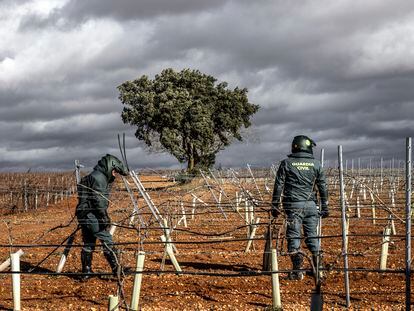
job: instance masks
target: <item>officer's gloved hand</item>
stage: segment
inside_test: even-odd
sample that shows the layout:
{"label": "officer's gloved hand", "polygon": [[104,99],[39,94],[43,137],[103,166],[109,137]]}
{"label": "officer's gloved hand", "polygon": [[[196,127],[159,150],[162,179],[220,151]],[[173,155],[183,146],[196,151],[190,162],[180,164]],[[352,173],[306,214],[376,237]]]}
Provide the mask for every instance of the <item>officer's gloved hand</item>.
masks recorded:
{"label": "officer's gloved hand", "polygon": [[322,205],[321,211],[319,213],[320,217],[323,218],[327,218],[329,215],[329,210],[327,205]]}

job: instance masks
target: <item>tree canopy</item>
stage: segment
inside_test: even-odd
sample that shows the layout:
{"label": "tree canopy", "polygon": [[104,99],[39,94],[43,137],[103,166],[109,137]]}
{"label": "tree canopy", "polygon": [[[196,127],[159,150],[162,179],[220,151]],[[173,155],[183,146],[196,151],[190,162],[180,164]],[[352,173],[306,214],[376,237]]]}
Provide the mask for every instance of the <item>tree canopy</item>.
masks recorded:
{"label": "tree canopy", "polygon": [[246,88],[237,88],[230,90],[226,82],[216,83],[217,79],[200,71],[187,69],[177,72],[172,69],[165,69],[152,80],[145,75],[132,81],[127,81],[118,86],[120,100],[124,106],[122,114],[123,122],[137,127],[135,136],[150,146],[158,143],[182,163],[187,162],[187,168],[189,172],[202,168],[208,168],[214,165],[217,153],[236,139],[242,141],[242,136],[240,131],[242,127],[247,128],[251,125],[250,117],[259,110],[259,106],[249,103]]}

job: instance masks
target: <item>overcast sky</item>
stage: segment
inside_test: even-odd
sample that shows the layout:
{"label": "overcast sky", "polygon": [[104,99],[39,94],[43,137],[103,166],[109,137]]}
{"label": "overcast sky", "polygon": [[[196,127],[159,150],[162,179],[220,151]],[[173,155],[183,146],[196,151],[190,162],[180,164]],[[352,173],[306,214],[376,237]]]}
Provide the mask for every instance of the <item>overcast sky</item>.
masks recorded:
{"label": "overcast sky", "polygon": [[342,143],[346,158],[404,158],[405,136],[414,136],[414,2],[405,0],[382,1],[378,0],[351,1],[347,0],[292,1],[158,0],[0,0],[0,170],[7,171],[34,169],[40,170],[71,169],[76,158],[90,168],[105,152],[118,155],[117,134],[125,132],[127,136],[127,155],[134,168],[181,167],[173,157],[165,154],[150,154],[134,136],[134,128],[123,124],[120,115],[123,107],[118,98],[117,85],[145,74],[152,77],[168,66],[178,70],[185,68],[198,69],[234,86],[249,88],[249,102],[261,105],[244,143],[235,144],[219,154],[217,160],[222,166],[269,166],[289,153],[291,139],[297,134],[305,134],[313,138],[326,153],[326,158],[335,159],[337,145]]}

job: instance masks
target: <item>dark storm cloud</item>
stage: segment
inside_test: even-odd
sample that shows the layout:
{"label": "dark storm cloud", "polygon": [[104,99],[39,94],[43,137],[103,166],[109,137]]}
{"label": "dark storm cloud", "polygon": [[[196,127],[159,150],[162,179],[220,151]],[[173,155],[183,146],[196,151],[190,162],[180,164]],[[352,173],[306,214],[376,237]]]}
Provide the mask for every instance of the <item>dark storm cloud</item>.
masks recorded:
{"label": "dark storm cloud", "polygon": [[191,13],[208,12],[212,10],[217,10],[231,0],[211,0],[207,1],[203,0],[176,0],[172,1],[166,0],[119,0],[115,1],[109,0],[90,0],[86,1],[78,0],[72,0],[67,2],[62,8],[56,9],[53,13],[46,17],[39,16],[38,14],[30,14],[21,21],[20,28],[22,30],[33,28],[42,28],[50,26],[54,26],[65,27],[69,26],[74,27],[79,23],[85,22],[90,19],[110,18],[124,22],[130,20],[147,20],[161,16],[191,14]]}
{"label": "dark storm cloud", "polygon": [[388,2],[369,0],[350,6],[349,1],[305,1],[301,2],[271,1],[172,1],[163,0],[129,1],[58,1],[42,2],[35,0],[18,2],[0,1],[2,8],[0,34],[5,42],[0,48],[0,81],[1,169],[33,167],[69,168],[77,157],[93,166],[98,155],[117,151],[116,133],[126,132],[132,165],[159,167],[181,166],[169,155],[149,155],[133,135],[135,129],[122,123],[120,116],[121,108],[116,87],[124,81],[134,79],[144,74],[151,77],[165,68],[195,68],[228,82],[231,87],[248,87],[250,102],[261,105],[244,143],[236,143],[219,154],[217,162],[225,166],[269,165],[288,154],[293,135],[306,134],[318,141],[318,148],[325,148],[328,157],[335,159],[336,145],[343,144],[346,157],[403,156],[403,137],[413,134],[414,102],[414,56],[412,50],[414,39],[407,34],[414,33],[414,6],[408,1]]}
{"label": "dark storm cloud", "polygon": [[119,114],[109,114],[103,115],[89,114],[86,115],[62,119],[56,119],[51,122],[35,122],[3,124],[3,128],[7,128],[10,133],[15,132],[14,136],[15,140],[9,142],[10,149],[17,150],[24,150],[27,148],[46,148],[52,146],[58,146],[60,142],[64,142],[64,146],[72,148],[79,145],[84,146],[95,147],[99,146],[103,148],[113,145],[116,138],[116,134],[125,130],[125,126],[118,122]]}
{"label": "dark storm cloud", "polygon": [[[227,67],[238,71],[276,67],[289,77],[321,77],[322,73],[327,79],[337,75],[343,76],[345,69],[357,55],[350,54],[358,43],[354,37],[356,31],[361,34],[373,32],[377,28],[396,18],[401,18],[410,13],[411,4],[403,3],[391,11],[373,9],[371,13],[364,9],[352,11],[335,11],[329,14],[329,7],[324,14],[320,7],[330,2],[308,2],[304,5],[283,4],[279,2],[265,1],[260,6],[253,2],[242,5],[232,2],[222,14],[214,14],[198,19],[191,15],[159,20],[153,38],[154,43],[152,52],[163,52],[167,58],[170,51],[196,49],[216,53],[225,58],[232,58]],[[163,50],[162,46],[169,46]]]}
{"label": "dark storm cloud", "polygon": [[[62,118],[70,117],[76,115],[89,113],[104,114],[110,113],[114,111],[114,100],[109,101],[105,98],[76,98],[74,99],[68,98],[66,102],[62,100],[58,106],[55,101],[50,101],[50,99],[41,98],[35,99],[31,98],[26,101],[15,101],[18,99],[14,97],[7,102],[12,103],[14,99],[15,103],[12,107],[4,106],[0,106],[0,121],[9,122],[7,121],[13,122],[18,118],[21,122],[45,120],[55,120]],[[120,107],[119,112],[120,113],[121,109]]]}
{"label": "dark storm cloud", "polygon": [[91,0],[87,1],[77,0],[73,0],[63,7],[62,12],[70,18],[75,19],[82,20],[90,18],[101,18],[112,17],[122,21],[132,19],[146,19],[161,15],[174,15],[202,11],[216,8],[221,6],[227,1],[219,0],[211,0],[207,1],[201,0],[177,0],[173,1],[165,0],[142,0],[138,1],[132,0],[119,0],[115,1],[107,0]]}

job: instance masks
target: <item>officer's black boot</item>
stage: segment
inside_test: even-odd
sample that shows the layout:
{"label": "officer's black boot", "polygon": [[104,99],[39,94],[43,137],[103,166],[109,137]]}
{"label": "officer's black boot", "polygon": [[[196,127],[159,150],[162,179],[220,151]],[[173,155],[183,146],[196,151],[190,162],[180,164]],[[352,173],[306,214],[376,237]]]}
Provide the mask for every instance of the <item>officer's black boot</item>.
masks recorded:
{"label": "officer's black boot", "polygon": [[84,281],[85,281],[91,278],[92,276],[92,268],[91,270],[92,262],[92,252],[83,250],[82,249],[81,253],[82,273],[85,274],[81,276],[81,280]]}
{"label": "officer's black boot", "polygon": [[292,266],[292,270],[295,270],[289,273],[289,279],[294,280],[301,280],[304,278],[304,274],[303,271],[297,271],[300,270],[302,267],[303,259],[303,255],[299,253],[298,253],[291,255]]}
{"label": "officer's black boot", "polygon": [[110,266],[112,271],[112,275],[106,275],[102,276],[102,278],[107,279],[112,279],[110,280],[117,279],[118,274],[118,270],[120,267],[118,260],[118,251],[114,248],[111,249],[105,249],[104,251],[104,255]]}

